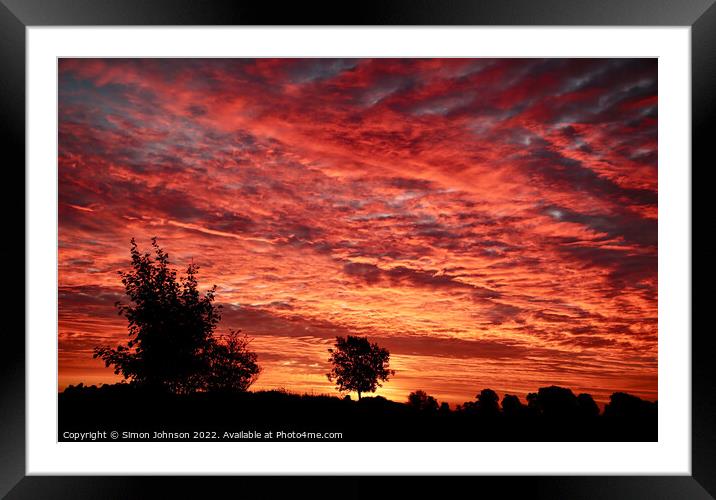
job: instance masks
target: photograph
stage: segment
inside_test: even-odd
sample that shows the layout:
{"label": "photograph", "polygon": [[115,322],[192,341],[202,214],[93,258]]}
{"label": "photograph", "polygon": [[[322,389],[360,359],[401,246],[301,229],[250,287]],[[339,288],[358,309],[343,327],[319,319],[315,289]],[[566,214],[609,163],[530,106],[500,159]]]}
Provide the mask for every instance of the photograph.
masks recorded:
{"label": "photograph", "polygon": [[658,58],[57,58],[57,440],[63,442],[193,441],[400,442],[658,442]]}

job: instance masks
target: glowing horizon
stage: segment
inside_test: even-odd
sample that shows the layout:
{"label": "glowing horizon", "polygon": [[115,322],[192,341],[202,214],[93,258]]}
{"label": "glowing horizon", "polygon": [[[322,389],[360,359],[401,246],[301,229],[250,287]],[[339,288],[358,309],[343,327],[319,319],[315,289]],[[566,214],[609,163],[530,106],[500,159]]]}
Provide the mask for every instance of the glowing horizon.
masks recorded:
{"label": "glowing horizon", "polygon": [[453,404],[471,400],[482,388],[523,396],[544,386],[561,385],[604,401],[612,392],[623,391],[651,400],[657,400],[657,63],[655,59],[59,59],[59,389],[78,383],[109,383],[121,379],[91,356],[93,346],[126,341],[126,324],[113,307],[123,291],[116,271],[128,269],[130,237],[147,251],[154,235],[180,272],[193,260],[200,266],[199,281],[204,290],[215,284],[224,315],[218,332],[237,327],[252,337],[263,371],[253,389],[285,388],[293,391],[338,394],[326,378],[328,350],[337,335],[365,335],[389,349],[396,375],[376,393],[402,402],[416,388]]}

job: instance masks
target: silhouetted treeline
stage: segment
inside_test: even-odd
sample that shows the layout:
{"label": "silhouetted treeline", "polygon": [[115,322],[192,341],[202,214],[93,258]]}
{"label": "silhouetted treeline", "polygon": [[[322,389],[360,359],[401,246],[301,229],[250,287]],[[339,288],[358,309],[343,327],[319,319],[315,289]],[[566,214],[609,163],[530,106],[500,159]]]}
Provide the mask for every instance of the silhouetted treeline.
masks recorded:
{"label": "silhouetted treeline", "polygon": [[590,394],[575,395],[570,389],[553,386],[528,394],[525,402],[508,393],[501,400],[495,390],[485,389],[453,410],[420,389],[410,394],[406,403],[393,402],[381,397],[366,397],[394,375],[388,350],[360,336],[337,337],[329,356],[330,371],[327,376],[341,392],[356,392],[359,401],[346,397],[296,395],[281,391],[246,392],[261,372],[256,353],[249,349],[249,339],[233,331],[223,336],[215,334],[221,317],[219,307],[214,304],[216,286],[201,294],[198,287],[197,266],[190,264],[182,278],[169,265],[169,255],[152,239],[153,253],[140,251],[134,239],[130,242],[131,269],[119,273],[128,301],[116,303],[119,313],[127,319],[128,341],[115,347],[98,345],[93,354],[130,382],[103,386],[71,386],[59,395],[59,440],[66,440],[68,432],[84,433],[89,432],[186,432],[212,436],[216,432],[284,432],[339,433],[344,441],[640,441],[657,439],[657,405],[624,393],[613,394],[602,415]]}
{"label": "silhouetted treeline", "polygon": [[513,395],[504,395],[501,400],[493,390],[486,389],[477,394],[476,398],[453,409],[422,391],[414,391],[404,404],[379,397],[364,397],[357,401],[347,397],[299,395],[280,390],[236,393],[216,392],[182,394],[153,390],[133,384],[122,383],[97,387],[71,386],[59,395],[59,440],[65,440],[62,433],[92,430],[147,432],[159,430],[174,432],[213,431],[230,431],[339,432],[345,441],[657,441],[657,404],[623,393],[614,393],[602,413],[589,394],[574,395],[571,390],[555,386],[542,388],[528,396],[526,403]]}

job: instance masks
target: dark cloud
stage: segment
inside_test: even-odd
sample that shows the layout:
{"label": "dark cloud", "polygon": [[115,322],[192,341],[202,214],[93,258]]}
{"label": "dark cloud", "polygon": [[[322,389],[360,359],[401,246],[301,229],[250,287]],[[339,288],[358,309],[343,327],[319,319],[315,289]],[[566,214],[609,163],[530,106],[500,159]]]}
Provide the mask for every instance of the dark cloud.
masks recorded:
{"label": "dark cloud", "polygon": [[428,190],[433,187],[433,183],[429,180],[410,178],[393,178],[389,180],[389,184],[394,187],[401,189],[410,190]]}
{"label": "dark cloud", "polygon": [[541,143],[541,145],[533,148],[521,158],[524,166],[528,171],[530,176],[537,178],[554,188],[586,193],[599,198],[606,198],[622,204],[629,203],[640,205],[655,205],[657,201],[657,192],[648,189],[626,188],[620,186],[610,179],[601,176],[593,170],[584,166],[582,162],[565,156],[558,152],[551,149],[547,143],[540,139],[534,139],[535,142]]}
{"label": "dark cloud", "polygon": [[609,238],[622,238],[625,242],[648,246],[656,246],[658,238],[658,224],[656,219],[646,219],[627,212],[614,215],[608,214],[587,214],[579,213],[564,207],[554,206],[548,206],[543,209],[543,213],[558,221],[582,224],[599,233],[606,233]]}
{"label": "dark cloud", "polygon": [[431,271],[408,268],[404,266],[398,266],[388,269],[382,269],[372,264],[350,262],[345,264],[343,270],[347,275],[359,278],[372,286],[384,279],[396,285],[404,282],[412,286],[461,291],[469,291],[474,297],[483,298],[500,298],[499,292],[458,280],[455,276],[447,274],[443,271]]}
{"label": "dark cloud", "polygon": [[114,307],[115,302],[120,301],[125,297],[122,290],[118,288],[109,289],[98,285],[78,285],[76,286],[60,286],[58,289],[58,298],[61,309],[77,306],[93,306]]}

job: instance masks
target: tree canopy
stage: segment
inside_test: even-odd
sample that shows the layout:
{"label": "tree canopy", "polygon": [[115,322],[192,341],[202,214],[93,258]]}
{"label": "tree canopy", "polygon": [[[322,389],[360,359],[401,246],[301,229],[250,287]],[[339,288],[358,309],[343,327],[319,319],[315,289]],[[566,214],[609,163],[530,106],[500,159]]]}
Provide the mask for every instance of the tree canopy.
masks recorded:
{"label": "tree canopy", "polygon": [[203,293],[199,293],[197,276],[198,266],[190,263],[184,277],[178,278],[177,272],[169,267],[169,256],[152,238],[153,254],[140,252],[135,240],[131,240],[131,271],[119,271],[129,303],[116,302],[118,313],[127,319],[129,341],[114,348],[102,346],[95,348],[94,357],[103,359],[106,366],[114,366],[115,372],[138,384],[166,389],[175,393],[185,393],[218,388],[244,391],[254,381],[260,370],[256,362],[256,355],[247,349],[248,340],[234,332],[222,340],[214,334],[221,318],[219,306],[214,305],[216,286]]}
{"label": "tree canopy", "polygon": [[328,349],[330,354],[329,361],[332,367],[327,376],[330,381],[335,383],[339,391],[356,391],[360,400],[362,393],[373,392],[395,372],[389,368],[389,361],[390,355],[388,350],[379,346],[375,343],[370,343],[366,337],[348,335],[347,337],[337,337],[334,348]]}
{"label": "tree canopy", "polygon": [[242,392],[247,390],[253,382],[257,379],[261,369],[257,363],[257,354],[247,349],[250,339],[245,335],[241,335],[239,331],[232,331],[227,335],[222,337],[217,341],[213,343],[209,352],[210,369],[207,384],[207,390],[218,392]]}
{"label": "tree canopy", "polygon": [[429,412],[437,411],[439,407],[438,402],[434,397],[429,395],[424,390],[417,390],[410,393],[408,397],[408,406],[418,411]]}

